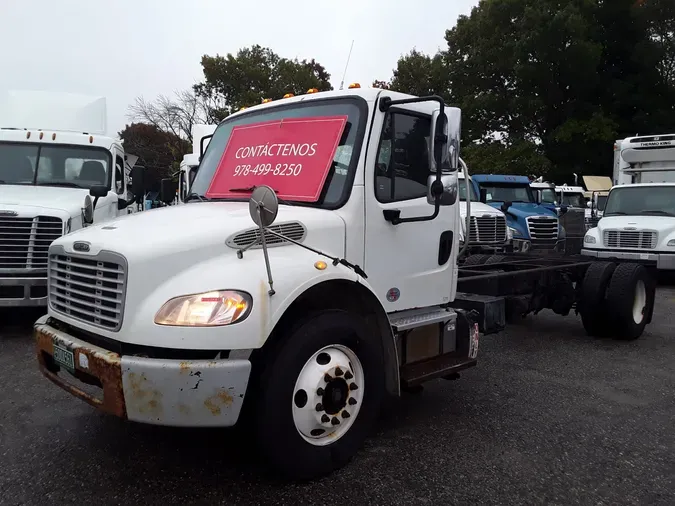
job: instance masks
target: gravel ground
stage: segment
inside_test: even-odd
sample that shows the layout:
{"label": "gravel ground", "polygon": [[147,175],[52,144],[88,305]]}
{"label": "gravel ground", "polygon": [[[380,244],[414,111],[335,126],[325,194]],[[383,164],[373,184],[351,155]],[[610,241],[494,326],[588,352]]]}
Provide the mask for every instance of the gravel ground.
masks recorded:
{"label": "gravel ground", "polygon": [[675,340],[675,288],[660,287],[654,321],[640,340],[629,343],[586,338],[578,318],[543,314],[531,318],[501,334],[483,338],[478,368],[467,371],[458,382],[432,381],[421,394],[405,395],[397,411],[381,421],[376,432],[349,466],[322,481],[304,485],[288,485],[265,478],[247,453],[245,444],[233,431],[211,430],[194,431],[149,427],[128,423],[101,414],[52,385],[38,373],[29,330],[36,313],[0,312],[0,493],[0,504],[168,504],[356,504],[399,505],[435,504],[675,504]]}

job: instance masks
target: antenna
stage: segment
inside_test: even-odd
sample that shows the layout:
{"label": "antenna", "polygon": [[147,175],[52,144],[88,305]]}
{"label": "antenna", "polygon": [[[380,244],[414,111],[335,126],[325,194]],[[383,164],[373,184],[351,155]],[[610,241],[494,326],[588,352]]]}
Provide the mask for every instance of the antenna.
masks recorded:
{"label": "antenna", "polygon": [[348,67],[350,60],[354,43],[354,40],[352,40],[347,60],[345,67],[340,85],[339,90],[343,90],[344,81]]}

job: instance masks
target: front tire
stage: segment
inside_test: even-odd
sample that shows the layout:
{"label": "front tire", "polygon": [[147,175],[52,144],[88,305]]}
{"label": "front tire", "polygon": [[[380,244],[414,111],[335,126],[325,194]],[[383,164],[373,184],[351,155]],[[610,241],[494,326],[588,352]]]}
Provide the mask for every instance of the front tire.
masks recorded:
{"label": "front tire", "polygon": [[274,351],[268,355],[268,361],[262,373],[256,406],[256,438],[265,461],[275,471],[290,479],[309,480],[323,476],[345,465],[357,453],[376,421],[385,391],[383,353],[378,338],[370,333],[360,317],[344,311],[331,310],[313,314],[283,336]]}

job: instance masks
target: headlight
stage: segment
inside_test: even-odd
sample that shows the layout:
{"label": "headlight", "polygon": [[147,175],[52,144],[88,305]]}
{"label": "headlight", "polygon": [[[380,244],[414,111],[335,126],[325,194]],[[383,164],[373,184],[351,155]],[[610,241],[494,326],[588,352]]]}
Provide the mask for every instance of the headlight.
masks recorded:
{"label": "headlight", "polygon": [[512,237],[519,237],[521,236],[520,232],[516,229],[511,227],[508,227],[508,229],[511,233]]}
{"label": "headlight", "polygon": [[595,237],[588,235],[587,234],[584,238],[584,243],[589,244],[595,244],[596,242],[596,241]]}
{"label": "headlight", "polygon": [[507,240],[512,240],[514,235],[513,229],[509,227],[507,227]]}
{"label": "headlight", "polygon": [[671,247],[675,247],[675,239],[672,239],[668,241],[667,246]]}
{"label": "headlight", "polygon": [[177,297],[166,302],[155,316],[155,323],[161,325],[203,327],[228,325],[245,319],[250,312],[252,305],[252,299],[250,295],[244,292],[229,290],[225,290]]}

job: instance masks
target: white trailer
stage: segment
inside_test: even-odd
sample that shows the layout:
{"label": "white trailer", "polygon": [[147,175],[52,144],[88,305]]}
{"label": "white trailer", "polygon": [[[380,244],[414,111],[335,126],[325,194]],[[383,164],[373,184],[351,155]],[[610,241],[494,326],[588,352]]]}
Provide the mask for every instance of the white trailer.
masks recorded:
{"label": "white trailer", "polygon": [[128,175],[137,158],[126,154],[121,141],[106,135],[106,105],[105,98],[46,92],[12,91],[0,95],[0,307],[17,306],[47,306],[47,281],[48,247],[54,239],[94,223],[106,221],[136,209],[129,194]]}
{"label": "white trailer", "polygon": [[[433,378],[452,380],[477,363],[480,328],[485,334],[502,329],[507,309],[522,315],[547,308],[564,315],[579,307],[586,330],[593,335],[609,331],[618,339],[637,339],[651,318],[655,293],[642,265],[555,258],[491,256],[466,268],[458,266],[460,226],[459,184],[461,110],[446,106],[440,96],[416,97],[391,91],[350,86],[347,90],[317,93],[261,104],[230,116],[217,127],[190,191],[198,196],[179,206],[171,206],[93,226],[55,241],[49,249],[50,267],[56,274],[49,288],[49,314],[35,322],[36,356],[42,374],[61,388],[105,412],[140,423],[186,427],[221,427],[243,424],[251,430],[265,463],[290,478],[312,479],[344,466],[355,455],[372,429],[383,404]],[[88,288],[71,295],[78,305],[65,303],[64,276],[81,276]],[[640,286],[646,288],[639,318],[634,317],[635,293]],[[467,199],[467,222],[471,217],[472,199]]]}
{"label": "white trailer", "polygon": [[614,184],[666,183],[675,182],[675,134],[661,135],[634,137],[623,140],[620,146],[620,159],[618,171],[615,175]]}

